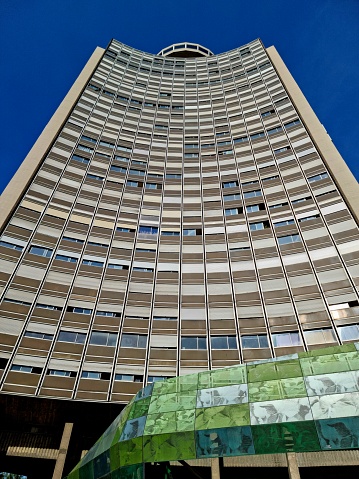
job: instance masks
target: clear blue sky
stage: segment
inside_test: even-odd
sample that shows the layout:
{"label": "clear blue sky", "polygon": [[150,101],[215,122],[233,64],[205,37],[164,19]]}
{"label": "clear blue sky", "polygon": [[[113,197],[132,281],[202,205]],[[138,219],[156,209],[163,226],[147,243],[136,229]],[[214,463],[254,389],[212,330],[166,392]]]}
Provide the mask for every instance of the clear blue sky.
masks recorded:
{"label": "clear blue sky", "polygon": [[1,162],[0,193],[9,181],[68,90],[96,46],[106,47],[110,39],[114,38],[140,50],[155,53],[170,44],[187,40],[202,44],[216,53],[227,51],[260,37],[266,46],[275,45],[301,88],[357,179],[359,175],[359,125],[359,0],[221,0],[183,0],[179,1],[167,0],[0,0],[0,77],[1,105],[0,126]]}

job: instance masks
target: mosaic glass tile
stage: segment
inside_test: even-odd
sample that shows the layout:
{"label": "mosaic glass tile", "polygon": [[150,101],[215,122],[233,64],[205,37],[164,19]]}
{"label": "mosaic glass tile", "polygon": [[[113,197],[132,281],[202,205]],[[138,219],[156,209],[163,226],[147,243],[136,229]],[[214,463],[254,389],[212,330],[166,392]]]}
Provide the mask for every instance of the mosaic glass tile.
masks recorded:
{"label": "mosaic glass tile", "polygon": [[344,418],[327,419],[316,421],[316,422],[320,443],[323,450],[346,449],[350,449],[359,448],[359,417],[346,417]]}
{"label": "mosaic glass tile", "polygon": [[222,405],[239,404],[243,403],[248,402],[247,384],[242,384],[240,385],[234,385],[221,387],[217,388],[203,389],[198,391],[197,400],[197,408],[205,407],[209,407]]}
{"label": "mosaic glass tile", "polygon": [[233,406],[222,406],[210,408],[198,409],[196,411],[196,421],[195,426],[196,430],[238,426],[250,425],[249,412],[249,408],[248,404],[240,404]]}
{"label": "mosaic glass tile", "polygon": [[143,432],[146,420],[146,416],[143,416],[138,418],[130,420],[127,421],[121,435],[120,440],[120,441],[124,441],[130,439],[140,436],[144,433]]}
{"label": "mosaic glass tile", "polygon": [[151,397],[149,397],[139,400],[133,404],[131,411],[129,415],[129,419],[133,419],[138,417],[143,416],[147,413],[151,399]]}
{"label": "mosaic glass tile", "polygon": [[143,437],[139,437],[125,441],[119,443],[120,466],[125,466],[139,463],[143,462],[142,461]]}
{"label": "mosaic glass tile", "polygon": [[172,412],[160,413],[147,416],[147,419],[145,428],[144,435],[148,435],[172,432],[183,431],[189,431],[194,430],[195,420],[195,411],[193,408],[192,410],[188,410]]}
{"label": "mosaic glass tile", "polygon": [[196,445],[197,457],[237,456],[255,453],[253,443],[251,428],[248,425],[243,427],[222,428],[216,429],[211,429],[196,431]]}
{"label": "mosaic glass tile", "polygon": [[320,450],[319,440],[316,431],[315,425],[313,421],[305,421],[305,422],[270,424],[259,426],[253,426],[252,429],[253,438],[256,454],[266,454],[276,452],[281,453],[290,452],[315,451]]}
{"label": "mosaic glass tile", "polygon": [[190,409],[194,409],[196,405],[196,400],[197,390],[193,391],[189,391],[180,395],[176,393],[153,396],[149,407],[148,414],[153,414],[159,412],[168,412],[182,410]]}
{"label": "mosaic glass tile", "polygon": [[304,397],[307,395],[303,377],[296,377],[294,378],[283,379],[271,381],[264,381],[256,383],[249,383],[248,387],[249,389],[249,402],[255,402],[273,400],[283,399],[297,397]]}
{"label": "mosaic glass tile", "polygon": [[338,417],[359,416],[359,392],[348,393],[320,396],[314,396],[310,398],[310,403],[314,419],[322,419]]}
{"label": "mosaic glass tile", "polygon": [[168,379],[167,381],[159,381],[154,384],[153,395],[177,393],[180,393],[189,391],[193,391],[197,390],[198,380],[198,373],[193,375],[187,375],[180,377]]}
{"label": "mosaic glass tile", "polygon": [[192,459],[196,457],[194,431],[190,432],[182,432],[175,434],[164,434],[144,437],[143,450],[143,461],[146,462],[180,460]]}
{"label": "mosaic glass tile", "polygon": [[309,376],[305,378],[306,387],[308,396],[323,395],[340,393],[351,392],[359,392],[359,371],[348,371],[346,372],[326,374],[326,375]]}
{"label": "mosaic glass tile", "polygon": [[286,399],[275,401],[270,401],[254,403],[250,403],[251,419],[251,425],[286,422],[290,422],[312,420],[312,416],[308,398],[294,398],[292,399]]}
{"label": "mosaic glass tile", "polygon": [[111,451],[107,450],[95,458],[93,462],[94,474],[94,478],[99,478],[110,472],[110,452]]}
{"label": "mosaic glass tile", "polygon": [[142,464],[137,464],[132,466],[122,467],[121,468],[116,470],[111,473],[111,479],[142,479],[144,475],[144,469]]}
{"label": "mosaic glass tile", "polygon": [[219,387],[224,386],[235,384],[241,384],[247,382],[247,371],[245,365],[241,365],[231,368],[227,368],[219,370],[210,371],[206,371],[199,374],[198,389],[202,389]]}

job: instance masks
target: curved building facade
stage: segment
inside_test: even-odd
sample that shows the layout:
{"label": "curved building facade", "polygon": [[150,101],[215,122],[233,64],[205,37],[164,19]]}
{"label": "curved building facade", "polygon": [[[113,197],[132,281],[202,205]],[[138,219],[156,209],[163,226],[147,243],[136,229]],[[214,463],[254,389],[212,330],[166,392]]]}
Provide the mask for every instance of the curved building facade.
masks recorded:
{"label": "curved building facade", "polygon": [[0,207],[2,230],[0,241],[1,264],[0,343],[1,392],[6,397],[14,395],[126,404],[144,385],[158,380],[350,342],[359,338],[359,276],[358,185],[274,48],[265,48],[259,39],[218,56],[200,45],[189,43],[175,44],[154,55],[138,51],[113,39],[105,51],[98,47],[2,196]]}

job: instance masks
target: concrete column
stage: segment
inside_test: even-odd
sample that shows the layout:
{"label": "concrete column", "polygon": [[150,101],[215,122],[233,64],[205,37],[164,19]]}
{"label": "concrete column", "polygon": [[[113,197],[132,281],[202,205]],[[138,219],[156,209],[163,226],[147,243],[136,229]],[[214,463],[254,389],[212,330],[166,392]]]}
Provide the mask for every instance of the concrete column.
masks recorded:
{"label": "concrete column", "polygon": [[296,453],[287,453],[287,459],[288,469],[289,479],[300,479],[300,474],[297,460]]}
{"label": "concrete column", "polygon": [[61,479],[68,449],[72,431],[73,427],[73,423],[65,423],[64,429],[56,462],[52,479]]}
{"label": "concrete column", "polygon": [[220,469],[219,458],[211,458],[211,479],[220,479]]}

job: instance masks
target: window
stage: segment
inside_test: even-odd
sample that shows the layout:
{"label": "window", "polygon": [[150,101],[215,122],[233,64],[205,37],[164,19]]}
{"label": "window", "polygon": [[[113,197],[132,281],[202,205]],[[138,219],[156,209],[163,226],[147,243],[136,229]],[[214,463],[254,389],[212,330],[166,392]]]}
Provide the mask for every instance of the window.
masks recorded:
{"label": "window", "polygon": [[55,257],[56,260],[64,261],[66,262],[77,263],[77,258],[72,257],[68,256],[62,255],[57,254]]}
{"label": "window", "polygon": [[58,339],[58,341],[75,343],[80,344],[84,344],[85,342],[86,334],[84,333],[73,332],[67,331],[60,331]]}
{"label": "window", "polygon": [[206,341],[206,337],[201,337],[189,336],[187,337],[182,337],[181,340],[181,349],[204,350],[208,349],[207,348]]}
{"label": "window", "polygon": [[150,234],[157,235],[158,233],[158,227],[148,226],[140,225],[139,228],[139,233],[144,234]]}
{"label": "window", "polygon": [[288,205],[288,203],[284,202],[286,203],[281,203],[273,205],[269,205],[269,209],[273,209],[283,207]]}
{"label": "window", "polygon": [[0,246],[1,246],[12,249],[20,251],[24,250],[23,249],[23,247],[15,244],[4,241],[0,241]]}
{"label": "window", "polygon": [[297,242],[301,242],[301,239],[299,235],[295,234],[296,235],[290,235],[279,237],[278,236],[278,241],[279,245],[283,245],[292,243]]}
{"label": "window", "polygon": [[103,181],[104,179],[105,178],[97,175],[89,174],[89,172],[86,176],[87,178],[92,179],[98,181]]}
{"label": "window", "polygon": [[223,196],[223,200],[226,202],[227,201],[240,200],[241,199],[241,195],[239,194],[235,194],[231,195],[225,195]]}
{"label": "window", "polygon": [[315,214],[317,215],[313,215],[306,217],[301,218],[297,221],[302,222],[308,221],[310,220],[319,218],[319,214]]}
{"label": "window", "polygon": [[127,162],[129,162],[129,158],[122,156],[115,155],[114,159],[115,157],[115,159],[121,161],[129,163]]}
{"label": "window", "polygon": [[231,150],[226,150],[224,151],[220,151],[218,152],[218,156],[228,155],[232,155],[233,153],[233,151]]}
{"label": "window", "polygon": [[128,381],[132,382],[134,381],[134,377],[133,375],[117,374],[115,376],[115,381]]}
{"label": "window", "polygon": [[167,173],[166,175],[166,179],[181,179],[182,175],[180,174],[171,174]]}
{"label": "window", "polygon": [[358,324],[355,324],[346,326],[341,326],[337,327],[340,338],[342,341],[357,340],[359,339],[359,326]]}
{"label": "window", "polygon": [[177,321],[177,317],[159,316],[154,316],[153,319],[156,320],[160,320],[173,321]]}
{"label": "window", "polygon": [[91,148],[87,146],[80,144],[76,147],[80,150],[85,151],[91,153],[94,151],[93,148]]}
{"label": "window", "polygon": [[282,132],[282,127],[278,127],[274,128],[267,130],[267,134],[270,135],[277,133]]}
{"label": "window", "polygon": [[16,365],[15,364],[11,366],[11,371],[25,372],[30,373],[33,371],[33,367],[29,366],[26,366]]}
{"label": "window", "polygon": [[148,384],[169,379],[169,377],[165,376],[148,376],[147,381]]}
{"label": "window", "polygon": [[105,141],[101,140],[99,143],[99,145],[104,146],[110,148],[114,148],[115,145],[112,143]]}
{"label": "window", "polygon": [[158,184],[150,183],[146,183],[145,186],[146,189],[159,189],[159,185]]}
{"label": "window", "polygon": [[112,346],[114,347],[116,345],[117,335],[116,333],[102,332],[98,331],[94,331],[91,333],[90,340],[90,344],[95,345],[108,346]]}
{"label": "window", "polygon": [[184,229],[183,232],[183,236],[195,236],[203,234],[201,229]]}
{"label": "window", "polygon": [[269,347],[267,335],[252,335],[250,336],[242,336],[242,348],[245,349],[251,349],[264,348]]}
{"label": "window", "polygon": [[257,139],[265,136],[264,132],[260,132],[256,133],[252,135],[250,135],[251,140]]}
{"label": "window", "polygon": [[244,198],[246,199],[258,196],[261,196],[262,194],[261,190],[254,190],[252,191],[248,191],[243,193]]}
{"label": "window", "polygon": [[290,219],[286,220],[274,223],[274,225],[277,229],[277,227],[286,226],[290,225],[295,223],[294,219]]}
{"label": "window", "polygon": [[292,205],[295,205],[297,203],[303,203],[301,202],[309,200],[313,197],[309,196],[304,197],[306,198],[300,198],[296,200],[292,200]]}
{"label": "window", "polygon": [[256,231],[269,228],[269,222],[267,221],[263,221],[265,222],[251,223],[250,222],[249,227],[251,231]]}
{"label": "window", "polygon": [[128,172],[127,171],[127,168],[121,167],[115,165],[111,165],[110,170],[113,171],[124,173]]}
{"label": "window", "polygon": [[64,235],[63,240],[64,240],[72,242],[76,242],[83,245],[84,241],[79,239],[65,236]]}
{"label": "window", "polygon": [[282,147],[274,150],[275,155],[276,154],[280,154],[278,153],[284,152],[290,150],[290,147],[288,146],[284,146],[286,147]]}
{"label": "window", "polygon": [[297,125],[301,124],[300,120],[298,119],[293,121],[292,121],[288,123],[284,124],[284,127],[287,129],[289,129]]}
{"label": "window", "polygon": [[137,175],[139,176],[143,176],[145,175],[145,171],[133,169],[130,169],[129,172],[129,174]]}
{"label": "window", "polygon": [[92,379],[101,379],[101,373],[97,372],[87,371],[83,371],[81,374],[81,378]]}
{"label": "window", "polygon": [[121,313],[119,312],[102,311],[98,310],[96,313],[96,315],[100,316],[113,317],[121,317]]}
{"label": "window", "polygon": [[269,110],[261,114],[262,119],[263,118],[271,115],[275,113],[274,109],[270,110]]}
{"label": "window", "polygon": [[133,270],[135,272],[146,272],[153,273],[154,271],[154,269],[153,268],[143,267],[135,267],[134,265]]}
{"label": "window", "polygon": [[222,184],[223,188],[227,188],[238,187],[238,181],[230,181],[228,182],[223,182]]}
{"label": "window", "polygon": [[62,307],[60,307],[52,305],[48,305],[40,303],[36,303],[36,307],[45,309],[52,310],[62,311]]}
{"label": "window", "polygon": [[99,261],[83,259],[82,264],[85,265],[96,267],[103,267],[104,265],[104,263]]}
{"label": "window", "polygon": [[166,236],[179,236],[180,234],[180,232],[178,231],[168,231],[162,230],[161,233],[161,235]]}
{"label": "window", "polygon": [[272,339],[274,347],[281,347],[300,346],[302,345],[302,341],[300,337],[299,332],[288,332],[286,333],[276,333],[272,334]]}
{"label": "window", "polygon": [[57,370],[49,369],[48,372],[49,375],[65,377],[75,377],[76,375],[76,373],[74,372],[61,370]]}
{"label": "window", "polygon": [[126,232],[126,233],[130,232],[134,232],[136,230],[124,227],[117,227],[116,230],[118,232]]}
{"label": "window", "polygon": [[53,335],[51,334],[47,334],[38,332],[26,331],[24,335],[26,337],[35,338],[40,339],[51,340],[53,339]]}
{"label": "window", "polygon": [[156,250],[155,249],[147,248],[136,248],[136,252],[156,252]]}
{"label": "window", "polygon": [[127,146],[118,145],[117,148],[117,150],[128,152],[132,152],[132,148],[126,147]]}
{"label": "window", "polygon": [[307,330],[304,331],[304,337],[308,345],[319,344],[337,342],[333,331],[330,327],[325,329]]}
{"label": "window", "polygon": [[35,246],[31,246],[30,251],[28,251],[32,254],[45,257],[51,257],[53,250],[51,249]]}
{"label": "window", "polygon": [[244,186],[247,186],[253,184],[258,184],[259,182],[259,180],[253,180],[249,181],[241,183],[243,187]]}
{"label": "window", "polygon": [[235,144],[244,142],[248,141],[248,137],[247,136],[243,136],[245,137],[236,138],[233,140]]}
{"label": "window", "polygon": [[93,143],[97,143],[97,140],[93,138],[83,135],[81,136],[81,140],[83,140]]}
{"label": "window", "polygon": [[225,215],[228,216],[235,215],[239,214],[239,209],[237,208],[228,208],[230,209],[225,209]]}
{"label": "window", "polygon": [[319,181],[322,179],[328,178],[328,173],[324,172],[319,174],[308,178],[309,183],[310,182],[314,182]]}
{"label": "window", "polygon": [[109,263],[107,266],[108,268],[113,269],[123,270],[123,269],[128,269],[128,267],[126,268],[125,267],[124,265],[118,264]]}
{"label": "window", "polygon": [[211,339],[211,345],[212,349],[237,349],[237,341],[235,336],[212,336]]}
{"label": "window", "polygon": [[74,154],[72,157],[72,159],[82,163],[87,164],[89,163],[89,159],[87,159],[78,155]]}
{"label": "window", "polygon": [[88,315],[92,314],[92,309],[83,308],[79,307],[75,307],[69,306],[67,308],[67,312],[71,312],[79,314],[88,314]]}
{"label": "window", "polygon": [[279,175],[273,175],[275,176],[266,177],[262,179],[263,182],[272,180],[280,178],[279,177]]}
{"label": "window", "polygon": [[255,205],[252,205],[246,206],[246,212],[249,213],[256,212],[260,210],[259,204]]}
{"label": "window", "polygon": [[147,342],[147,336],[145,335],[131,334],[123,334],[121,339],[121,343],[120,346],[123,347],[146,348]]}

